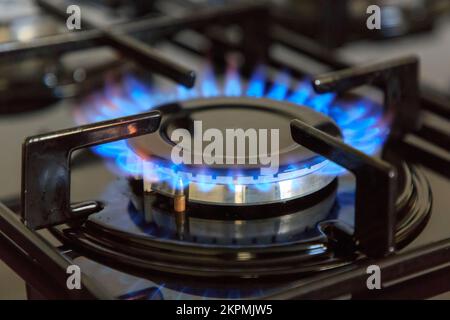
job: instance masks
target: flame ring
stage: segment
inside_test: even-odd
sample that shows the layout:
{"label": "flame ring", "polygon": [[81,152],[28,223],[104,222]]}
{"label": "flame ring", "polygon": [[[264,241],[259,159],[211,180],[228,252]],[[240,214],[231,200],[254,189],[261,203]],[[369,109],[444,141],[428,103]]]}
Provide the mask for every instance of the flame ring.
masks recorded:
{"label": "flame ring", "polygon": [[[273,85],[267,91],[264,71],[263,67],[257,68],[247,85],[240,79],[237,71],[232,69],[228,70],[223,85],[218,85],[210,68],[206,67],[203,71],[198,87],[187,89],[181,86],[164,89],[157,87],[153,89],[149,86],[131,76],[126,76],[120,84],[107,85],[104,91],[93,95],[82,104],[75,112],[75,119],[80,124],[106,120],[144,112],[166,103],[205,97],[241,97],[266,98],[291,102],[309,107],[330,117],[337,123],[343,134],[343,138],[346,143],[367,154],[373,155],[380,149],[389,132],[389,127],[387,119],[383,114],[382,106],[368,99],[358,98],[343,100],[330,93],[324,94],[316,94],[307,80],[300,81],[295,90],[290,90],[290,85],[292,81],[286,73],[281,72],[276,78]],[[141,176],[143,168],[141,158],[134,153],[125,141],[117,141],[92,148],[96,153],[113,160],[115,164],[114,168],[119,168],[119,174],[130,176]],[[179,183],[178,170],[168,175],[166,169],[157,167],[155,172],[156,180]],[[328,165],[326,174],[337,175],[344,173],[344,169],[332,163]]]}

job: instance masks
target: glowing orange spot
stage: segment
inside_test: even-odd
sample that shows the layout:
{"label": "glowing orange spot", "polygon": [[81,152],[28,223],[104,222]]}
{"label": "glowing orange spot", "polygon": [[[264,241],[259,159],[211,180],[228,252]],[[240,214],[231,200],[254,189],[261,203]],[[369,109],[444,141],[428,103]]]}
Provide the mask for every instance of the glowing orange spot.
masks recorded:
{"label": "glowing orange spot", "polygon": [[129,124],[127,127],[129,133],[131,134],[135,134],[137,131],[137,129],[135,125],[133,124]]}

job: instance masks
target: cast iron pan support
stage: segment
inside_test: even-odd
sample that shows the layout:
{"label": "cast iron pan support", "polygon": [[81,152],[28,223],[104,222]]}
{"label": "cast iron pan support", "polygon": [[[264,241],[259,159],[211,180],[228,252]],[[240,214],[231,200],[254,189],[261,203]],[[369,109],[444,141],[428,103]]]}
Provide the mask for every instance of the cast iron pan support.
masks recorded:
{"label": "cast iron pan support", "polygon": [[70,205],[70,163],[71,153],[77,149],[89,147],[118,140],[130,138],[154,132],[158,129],[160,122],[160,114],[156,111],[150,112],[123,118],[106,121],[32,137],[26,139],[23,145],[22,156],[22,217],[29,228],[37,229],[59,224],[86,216],[101,209],[101,204],[93,201],[74,206]]}
{"label": "cast iron pan support", "polygon": [[[163,75],[189,88],[193,88],[195,81],[195,72],[181,65],[175,61],[168,59],[165,55],[154,49],[145,43],[126,34],[110,30],[101,26],[95,21],[87,19],[83,14],[82,26],[100,30],[102,34],[101,40],[104,44],[109,45],[118,50],[125,55],[152,71]],[[47,12],[65,20],[67,17],[66,6],[59,3],[54,3],[54,1],[42,0],[35,0],[38,5]]]}
{"label": "cast iron pan support", "polygon": [[419,60],[414,55],[375,64],[345,69],[318,76],[313,81],[313,87],[319,93],[332,92],[343,92],[362,85],[375,85],[379,87],[384,91],[385,107],[393,116],[393,122],[391,126],[391,137],[402,137],[405,133],[418,130],[421,126],[420,117],[418,73]]}
{"label": "cast iron pan support", "polygon": [[[354,173],[356,177],[355,230],[355,239],[362,251],[371,256],[377,256],[387,254],[393,250],[394,241],[393,237],[395,220],[395,202],[396,196],[395,171],[385,162],[367,156],[331,137],[317,133],[296,122],[295,129],[296,141],[316,152],[323,155]],[[415,55],[370,65],[345,69],[318,76],[313,81],[313,87],[318,93],[333,92],[340,93],[362,85],[375,85],[384,91],[385,107],[388,113],[392,115],[392,120],[389,137],[385,145],[394,145],[396,141],[400,141],[406,133],[418,130],[421,126],[419,98],[418,73],[419,60]],[[388,158],[386,148],[383,153],[383,158]],[[312,140],[316,141],[317,145],[308,143]],[[305,141],[299,138],[303,136]]]}
{"label": "cast iron pan support", "polygon": [[394,167],[382,160],[370,157],[322,131],[310,126],[299,120],[292,120],[291,125],[291,135],[295,142],[325,157],[352,172],[356,178],[355,219],[355,228],[353,238],[354,243],[359,250],[370,257],[378,257],[387,255],[393,252],[395,248],[394,238],[395,216],[396,182],[396,171]]}

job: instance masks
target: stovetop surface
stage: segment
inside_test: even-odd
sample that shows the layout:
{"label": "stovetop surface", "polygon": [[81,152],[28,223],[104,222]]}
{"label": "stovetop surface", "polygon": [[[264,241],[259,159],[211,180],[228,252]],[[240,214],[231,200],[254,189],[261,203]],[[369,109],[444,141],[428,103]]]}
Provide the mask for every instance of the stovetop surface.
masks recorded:
{"label": "stovetop surface", "polygon": [[[0,143],[5,151],[0,160],[0,173],[3,182],[0,186],[0,202],[13,203],[20,192],[21,145],[25,137],[74,126],[73,109],[77,103],[76,99],[67,98],[41,110],[19,114],[3,115],[0,119]],[[401,56],[407,53],[419,54],[421,61],[421,77],[424,82],[442,90],[450,91],[450,72],[444,68],[450,55],[450,21],[443,20],[432,34],[414,36],[406,39],[396,39],[385,42],[360,42],[345,46],[338,51],[343,58],[351,62],[365,62]],[[450,180],[426,168],[422,168],[431,186],[433,197],[433,205],[431,217],[423,232],[410,244],[403,250],[407,251],[425,244],[448,238],[450,234],[448,227],[450,223],[448,192],[450,188]],[[75,166],[72,172],[72,201],[101,198],[104,194],[106,188],[112,184],[123,183],[120,179],[109,170],[102,161],[81,161],[80,165]],[[118,283],[134,283],[131,291],[138,291],[149,287],[153,288],[149,295],[156,299],[161,298],[190,298],[196,296],[196,292],[179,293],[182,288],[166,289],[163,293],[161,289],[163,284],[156,282],[152,284],[145,280],[138,280],[128,275],[123,274]],[[26,297],[24,284],[7,267],[0,263],[0,283],[10,282],[10,291],[0,291],[0,299],[9,298],[15,298],[22,299]],[[185,60],[188,65],[196,65],[200,67],[201,61],[191,59],[171,50],[170,46],[161,45],[169,54]],[[93,262],[84,258],[80,258],[75,261],[93,270],[99,268]],[[103,279],[110,277],[107,268],[100,268],[104,271],[99,273],[99,281],[108,284]],[[119,289],[112,284],[108,289],[117,294],[122,294]],[[318,66],[310,72],[315,73],[324,71],[323,66]],[[438,126],[442,126],[439,120],[435,120]],[[260,294],[268,293],[261,289]],[[87,185],[84,181],[91,181]]]}

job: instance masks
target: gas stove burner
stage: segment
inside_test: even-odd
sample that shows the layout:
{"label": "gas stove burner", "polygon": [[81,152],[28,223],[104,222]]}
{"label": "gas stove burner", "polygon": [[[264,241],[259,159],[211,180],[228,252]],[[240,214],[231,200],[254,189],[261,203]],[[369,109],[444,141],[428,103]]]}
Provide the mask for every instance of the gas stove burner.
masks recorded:
{"label": "gas stove burner", "polygon": [[[290,120],[300,119],[334,137],[338,137],[362,151],[372,154],[379,148],[388,132],[387,122],[381,106],[369,100],[348,94],[338,99],[332,94],[315,94],[308,81],[300,81],[295,90],[290,84],[291,80],[287,73],[279,72],[272,87],[266,88],[264,67],[257,68],[247,85],[232,67],[227,70],[222,89],[207,66],[201,77],[200,86],[190,90],[180,87],[173,91],[158,87],[153,89],[132,77],[125,77],[120,85],[107,85],[104,94],[96,94],[77,110],[77,119],[81,122],[117,117],[152,109],[159,110],[162,114],[160,129],[158,133],[99,146],[94,150],[104,156],[114,159],[121,172],[130,178],[133,193],[131,197],[136,211],[144,215],[144,220],[152,225],[159,234],[176,234],[177,239],[194,243],[232,245],[289,243],[301,239],[312,230],[315,236],[320,236],[316,228],[318,223],[332,216],[337,187],[337,177],[344,172],[342,168],[294,142],[290,132]],[[180,128],[192,133],[195,122],[200,120],[204,131],[212,127],[223,133],[227,128],[254,129],[266,129],[275,128],[279,130],[279,171],[270,175],[260,175],[260,164],[250,164],[248,160],[241,164],[194,164],[174,165],[171,160],[171,152],[175,144],[170,139],[172,131]],[[247,153],[245,161],[256,155]]]}
{"label": "gas stove burner", "polygon": [[[180,187],[185,189],[190,202],[224,205],[258,205],[290,200],[313,193],[325,187],[332,182],[335,176],[324,173],[329,162],[295,143],[291,138],[289,123],[292,118],[300,119],[337,137],[341,136],[339,129],[331,119],[313,110],[290,103],[266,99],[238,98],[229,97],[227,98],[212,98],[188,101],[177,104],[165,105],[158,108],[163,114],[160,133],[139,137],[129,140],[129,147],[144,160],[143,177],[147,192],[155,191],[172,197],[176,195],[179,188],[177,184],[154,178],[153,170],[164,170],[169,177],[177,177],[182,181],[188,181]],[[272,127],[279,129],[279,151],[274,155],[278,158],[279,170],[273,175],[261,175],[259,164],[249,164],[248,158],[258,156],[247,151],[245,164],[236,164],[236,154],[230,164],[193,165],[185,165],[180,168],[174,166],[171,160],[171,154],[174,144],[170,139],[171,132],[180,127],[192,132],[194,121],[202,121],[203,131],[212,128],[219,130],[225,135],[225,130],[229,128],[252,129],[267,129]],[[160,168],[154,167],[154,163],[158,164]]]}
{"label": "gas stove burner", "polygon": [[[351,234],[354,221],[354,180],[348,187],[346,170],[294,143],[289,134],[289,121],[297,118],[335,137],[342,137],[344,142],[361,151],[371,155],[375,154],[382,145],[389,131],[389,115],[385,114],[382,105],[353,94],[315,94],[309,82],[301,80],[296,87],[291,85],[292,79],[282,71],[274,80],[274,84],[268,87],[262,67],[258,68],[248,82],[240,79],[238,73],[231,68],[226,73],[223,85],[218,85],[210,69],[206,68],[197,87],[191,89],[158,87],[152,88],[132,77],[126,76],[119,84],[107,85],[105,91],[94,95],[76,110],[76,119],[81,123],[120,117],[153,109],[161,110],[162,118],[159,133],[106,144],[95,147],[95,152],[113,160],[120,173],[128,178],[127,184],[114,185],[105,198],[106,208],[91,216],[82,226],[54,231],[64,240],[95,255],[96,259],[105,259],[125,268],[132,267],[137,274],[144,274],[150,270],[158,272],[199,277],[228,277],[249,278],[298,274],[330,269],[353,262],[359,255],[356,247],[335,251],[333,237],[336,224],[345,224],[346,234]],[[227,127],[260,128],[278,127],[280,131],[280,172],[271,176],[259,175],[259,165],[173,165],[170,161],[170,151],[173,145],[168,138],[175,128],[192,129],[192,122],[202,120],[205,129],[219,124],[219,131]],[[397,203],[398,221],[396,233],[397,244],[403,245],[413,239],[415,232],[423,226],[429,213],[429,193],[419,171],[401,163],[397,166],[404,177],[400,189],[404,191]],[[408,209],[419,197],[423,198],[423,205],[413,212]],[[213,119],[221,119],[212,126]]]}
{"label": "gas stove burner", "polygon": [[[336,137],[340,137],[340,130],[331,119],[311,109],[286,102],[264,99],[228,97],[193,100],[161,106],[156,109],[163,113],[159,134],[147,135],[131,139],[128,143],[130,147],[143,161],[143,209],[147,220],[153,221],[158,227],[204,243],[264,243],[278,241],[296,236],[313,227],[327,216],[334,202],[337,183],[334,175],[327,174],[324,170],[329,162],[297,144],[292,139],[290,132],[290,119],[299,119]],[[276,155],[279,160],[279,171],[271,175],[260,175],[260,166],[253,164],[236,164],[235,158],[229,163],[207,165],[201,164],[184,165],[180,168],[174,167],[171,158],[171,152],[175,144],[170,139],[173,130],[181,128],[193,133],[194,121],[201,121],[203,130],[213,128],[224,133],[227,128],[239,128],[243,130],[277,128],[279,132],[279,148]],[[155,162],[172,177],[179,177],[181,185],[154,179]],[[177,215],[173,211],[177,211],[177,205],[183,208],[183,221],[177,221]],[[258,155],[246,152],[247,160]]]}

